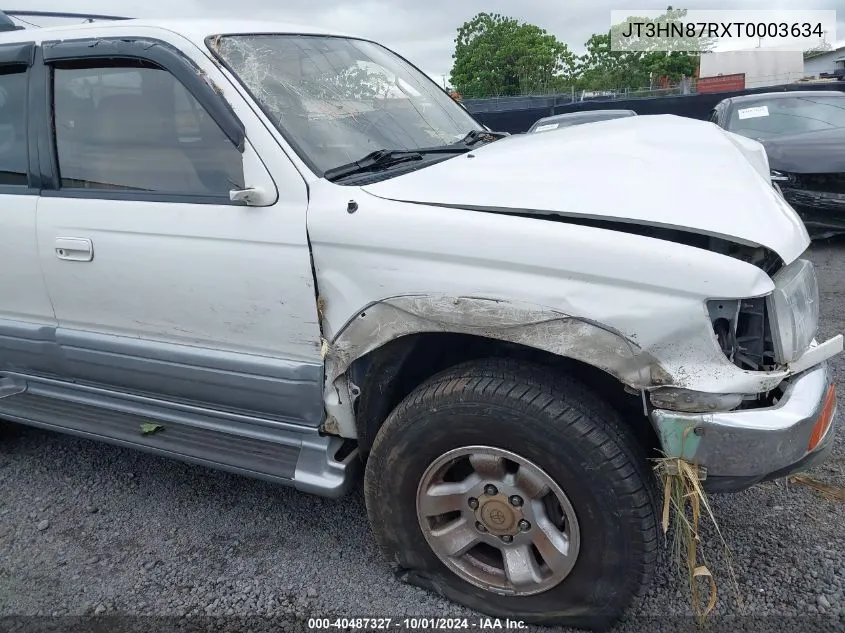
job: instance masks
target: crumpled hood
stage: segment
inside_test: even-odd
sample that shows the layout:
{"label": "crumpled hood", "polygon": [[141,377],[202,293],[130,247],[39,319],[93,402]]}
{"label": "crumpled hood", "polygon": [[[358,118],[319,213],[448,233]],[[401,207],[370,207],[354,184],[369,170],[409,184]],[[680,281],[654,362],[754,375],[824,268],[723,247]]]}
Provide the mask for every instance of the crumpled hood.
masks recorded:
{"label": "crumpled hood", "polygon": [[795,211],[775,191],[768,180],[768,164],[762,144],[725,132],[713,124],[669,115],[631,117],[576,126],[538,134],[511,136],[432,166],[362,187],[368,193],[385,199],[484,210],[611,220],[688,230],[774,250],[789,264],[810,245],[806,229]]}

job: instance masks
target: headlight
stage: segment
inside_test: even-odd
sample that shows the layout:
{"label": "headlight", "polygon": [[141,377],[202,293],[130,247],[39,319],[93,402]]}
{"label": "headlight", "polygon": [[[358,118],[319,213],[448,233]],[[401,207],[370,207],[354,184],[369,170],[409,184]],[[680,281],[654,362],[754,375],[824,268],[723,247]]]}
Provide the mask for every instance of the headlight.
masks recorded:
{"label": "headlight", "polygon": [[777,360],[782,363],[791,363],[800,357],[810,345],[817,331],[819,315],[819,302],[817,278],[812,263],[807,260],[800,259],[781,270],[773,278],[776,288],[766,301],[771,323],[772,336]]}

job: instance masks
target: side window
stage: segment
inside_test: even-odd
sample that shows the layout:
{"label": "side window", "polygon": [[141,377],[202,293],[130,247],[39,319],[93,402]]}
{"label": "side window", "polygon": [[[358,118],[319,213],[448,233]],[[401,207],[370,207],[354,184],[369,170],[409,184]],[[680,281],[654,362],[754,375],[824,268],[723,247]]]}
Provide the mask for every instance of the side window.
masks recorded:
{"label": "side window", "polygon": [[26,127],[26,70],[22,67],[16,71],[0,73],[0,185],[13,185],[28,186],[28,157]]}
{"label": "side window", "polygon": [[127,62],[123,65],[73,66],[57,66],[54,70],[54,113],[57,156],[62,189],[120,190],[192,195],[228,197],[230,189],[244,189],[242,155],[192,95],[170,73],[155,66]]}

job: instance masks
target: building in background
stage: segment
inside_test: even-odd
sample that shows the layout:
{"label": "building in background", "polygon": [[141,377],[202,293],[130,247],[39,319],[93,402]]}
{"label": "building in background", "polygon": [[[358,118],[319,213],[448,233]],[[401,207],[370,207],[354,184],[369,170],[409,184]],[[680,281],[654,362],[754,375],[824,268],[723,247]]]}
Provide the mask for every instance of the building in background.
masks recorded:
{"label": "building in background", "polygon": [[[745,50],[704,53],[700,59],[699,79],[744,75],[744,89],[780,85],[796,82],[805,77],[805,66],[802,51],[793,51],[774,48],[757,48]],[[738,89],[732,85],[731,89]]]}
{"label": "building in background", "polygon": [[845,46],[827,51],[815,51],[808,53],[804,60],[804,70],[806,74],[818,78],[822,78],[834,76],[838,77],[845,75]]}

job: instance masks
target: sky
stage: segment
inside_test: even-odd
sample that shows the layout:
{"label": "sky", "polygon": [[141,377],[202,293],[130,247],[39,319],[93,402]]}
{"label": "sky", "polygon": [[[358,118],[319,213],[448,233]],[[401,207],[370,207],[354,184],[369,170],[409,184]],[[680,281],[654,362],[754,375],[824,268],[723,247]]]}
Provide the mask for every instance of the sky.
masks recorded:
{"label": "sky", "polygon": [[[585,43],[591,34],[609,30],[611,10],[646,10],[663,9],[672,1],[650,2],[642,0],[497,0],[283,0],[275,2],[263,0],[28,0],[16,8],[32,10],[99,13],[149,18],[203,16],[265,19],[338,29],[343,32],[376,40],[406,57],[441,83],[451,70],[455,36],[460,25],[480,12],[498,13],[537,25],[558,37],[577,53],[583,53]],[[826,9],[837,10],[837,43],[845,42],[845,0],[702,0],[697,0],[689,9]],[[677,9],[685,5],[672,4]]]}

